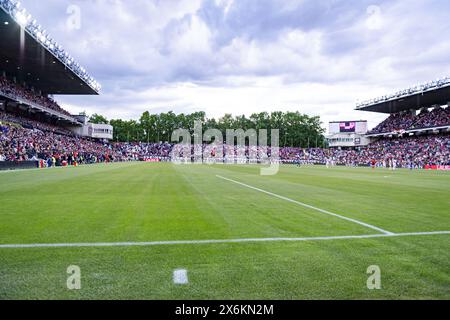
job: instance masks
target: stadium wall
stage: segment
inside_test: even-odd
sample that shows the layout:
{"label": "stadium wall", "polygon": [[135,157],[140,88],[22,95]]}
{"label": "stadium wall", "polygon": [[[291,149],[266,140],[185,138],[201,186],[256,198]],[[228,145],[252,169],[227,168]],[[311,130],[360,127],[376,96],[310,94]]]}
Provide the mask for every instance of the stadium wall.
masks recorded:
{"label": "stadium wall", "polygon": [[31,169],[38,168],[38,161],[0,161],[0,171],[10,170],[23,169]]}

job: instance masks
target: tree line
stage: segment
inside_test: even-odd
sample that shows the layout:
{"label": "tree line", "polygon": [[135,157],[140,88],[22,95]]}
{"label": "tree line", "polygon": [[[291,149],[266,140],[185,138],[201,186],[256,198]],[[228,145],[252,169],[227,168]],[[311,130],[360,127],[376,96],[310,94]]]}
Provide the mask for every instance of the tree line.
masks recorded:
{"label": "tree line", "polygon": [[114,131],[114,142],[146,142],[150,143],[165,142],[170,142],[173,131],[177,129],[187,129],[194,132],[194,121],[201,121],[203,125],[203,130],[214,129],[218,129],[225,135],[227,129],[241,129],[245,130],[252,129],[267,129],[269,134],[268,141],[270,141],[270,129],[279,129],[280,147],[299,147],[303,148],[316,147],[325,147],[326,142],[324,135],[324,130],[321,126],[320,117],[316,116],[312,117],[298,112],[284,112],[278,111],[269,113],[267,112],[255,113],[248,117],[244,115],[238,116],[227,114],[220,118],[207,118],[205,112],[196,112],[189,114],[180,113],[176,114],[171,111],[166,113],[153,114],[147,111],[142,114],[139,120],[127,120],[115,119],[109,120],[101,115],[95,114],[90,117],[90,123],[101,123],[113,125]]}

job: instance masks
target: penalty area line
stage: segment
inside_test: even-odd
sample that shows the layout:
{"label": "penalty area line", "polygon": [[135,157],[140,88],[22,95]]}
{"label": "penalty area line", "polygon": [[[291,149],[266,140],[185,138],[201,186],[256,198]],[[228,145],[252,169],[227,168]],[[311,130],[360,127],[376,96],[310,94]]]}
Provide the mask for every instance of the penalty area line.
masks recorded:
{"label": "penalty area line", "polygon": [[407,233],[385,234],[360,235],[340,236],[307,237],[297,238],[261,238],[210,240],[191,240],[169,241],[137,242],[122,242],[100,243],[70,243],[48,244],[4,244],[0,245],[0,249],[43,248],[58,248],[81,247],[129,247],[134,246],[138,247],[151,246],[189,245],[216,244],[250,243],[267,242],[304,242],[323,241],[340,240],[363,239],[388,238],[421,236],[444,235],[450,235],[450,231],[437,231],[433,232],[415,232]]}
{"label": "penalty area line", "polygon": [[305,207],[322,213],[342,219],[351,222],[358,224],[363,226],[380,232],[387,235],[393,235],[394,233],[388,231],[372,225],[365,223],[364,222],[341,215],[322,209],[307,204],[296,200],[291,199],[287,197],[276,194],[247,184],[231,179],[218,175],[216,177],[226,181],[234,183],[245,187],[277,198],[283,200]]}

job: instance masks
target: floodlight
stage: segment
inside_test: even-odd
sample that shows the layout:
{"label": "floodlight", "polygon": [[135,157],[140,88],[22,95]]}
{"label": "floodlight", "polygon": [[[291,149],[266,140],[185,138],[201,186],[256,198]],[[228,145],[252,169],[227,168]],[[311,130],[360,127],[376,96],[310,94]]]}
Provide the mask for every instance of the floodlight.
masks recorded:
{"label": "floodlight", "polygon": [[[22,7],[20,2],[16,0],[0,0],[0,7],[6,12],[24,29],[51,52],[56,58],[70,67],[72,71],[76,74],[95,90],[98,91],[100,86],[87,72],[87,71],[78,64],[74,60],[70,55],[65,52],[61,45],[59,45],[49,37],[47,33],[30,14],[27,14],[26,10]],[[7,21],[3,21],[2,24],[7,25],[11,24]]]}
{"label": "floodlight", "polygon": [[23,11],[17,11],[15,15],[16,21],[23,27],[27,26],[28,18],[26,14],[25,10],[21,10]]}

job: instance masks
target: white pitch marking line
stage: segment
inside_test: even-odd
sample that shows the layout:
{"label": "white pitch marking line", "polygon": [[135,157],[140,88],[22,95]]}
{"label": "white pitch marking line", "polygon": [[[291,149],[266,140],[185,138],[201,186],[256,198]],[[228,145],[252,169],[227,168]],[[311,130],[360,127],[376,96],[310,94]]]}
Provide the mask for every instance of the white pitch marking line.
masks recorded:
{"label": "white pitch marking line", "polygon": [[187,274],[187,270],[183,269],[178,269],[173,272],[173,280],[174,284],[183,285],[185,285],[189,283]]}
{"label": "white pitch marking line", "polygon": [[48,244],[6,244],[0,245],[0,249],[51,248],[85,247],[111,247],[150,246],[188,245],[217,244],[237,243],[268,242],[296,242],[319,241],[338,240],[361,239],[381,238],[404,237],[420,236],[443,235],[450,235],[450,231],[436,231],[434,232],[417,232],[407,233],[385,234],[361,235],[339,236],[310,237],[296,238],[252,238],[234,239],[212,240],[192,240],[170,241],[138,242],[122,242],[100,243],[70,243]]}
{"label": "white pitch marking line", "polygon": [[241,182],[237,181],[218,175],[216,177],[254,190],[275,197],[307,208],[329,215],[348,221],[361,225],[366,227],[383,233],[387,235],[393,235],[394,233],[385,230],[369,224],[360,221],[355,219],[350,218],[325,210],[303,203],[271,192],[258,188],[249,185]]}

